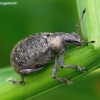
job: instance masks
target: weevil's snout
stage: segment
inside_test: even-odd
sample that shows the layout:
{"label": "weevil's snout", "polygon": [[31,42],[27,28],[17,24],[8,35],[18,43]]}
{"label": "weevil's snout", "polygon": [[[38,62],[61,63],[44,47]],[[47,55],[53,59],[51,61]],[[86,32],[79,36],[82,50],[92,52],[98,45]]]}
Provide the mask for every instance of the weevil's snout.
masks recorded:
{"label": "weevil's snout", "polygon": [[75,46],[82,46],[82,43],[77,41],[74,42]]}
{"label": "weevil's snout", "polygon": [[87,42],[81,39],[80,41],[74,41],[73,43],[77,46],[82,46],[83,44],[94,43],[96,42],[94,41]]}
{"label": "weevil's snout", "polygon": [[83,40],[79,38],[80,39],[75,39],[71,42],[76,46],[82,46],[84,41],[85,40]]}

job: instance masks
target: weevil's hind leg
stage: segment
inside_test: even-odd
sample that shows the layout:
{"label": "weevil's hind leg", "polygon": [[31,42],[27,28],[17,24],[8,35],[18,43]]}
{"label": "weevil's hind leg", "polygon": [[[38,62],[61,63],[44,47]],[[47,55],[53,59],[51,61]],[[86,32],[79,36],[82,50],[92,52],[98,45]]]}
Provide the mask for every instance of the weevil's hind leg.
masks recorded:
{"label": "weevil's hind leg", "polygon": [[24,80],[24,76],[22,75],[27,74],[31,74],[36,72],[44,68],[45,67],[39,67],[41,68],[30,69],[26,69],[20,70],[20,72],[21,80],[19,81],[15,81],[11,79],[8,79],[8,82],[12,82],[14,84],[25,84]]}
{"label": "weevil's hind leg", "polygon": [[21,81],[19,81],[19,84],[25,84],[24,80],[24,76],[21,74],[20,73],[21,79]]}
{"label": "weevil's hind leg", "polygon": [[21,71],[19,72],[23,75],[24,74],[31,74],[36,72],[44,68],[45,67],[40,67],[40,68],[28,69],[19,70]]}
{"label": "weevil's hind leg", "polygon": [[19,81],[15,81],[11,79],[6,80],[9,82],[12,82],[14,84],[25,84],[24,80],[24,76],[20,74],[21,78],[21,80]]}
{"label": "weevil's hind leg", "polygon": [[53,67],[52,75],[53,79],[63,82],[68,84],[72,84],[73,83],[68,80],[69,79],[63,78],[57,78],[56,75],[58,70],[57,65],[58,67],[58,62],[56,57],[55,60],[54,69]]}

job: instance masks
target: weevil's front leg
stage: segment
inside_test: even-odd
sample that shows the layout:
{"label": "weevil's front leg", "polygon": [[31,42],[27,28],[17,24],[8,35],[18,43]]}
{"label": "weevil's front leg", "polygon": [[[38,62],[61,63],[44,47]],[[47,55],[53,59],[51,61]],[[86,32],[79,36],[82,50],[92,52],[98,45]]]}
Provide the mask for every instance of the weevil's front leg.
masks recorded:
{"label": "weevil's front leg", "polygon": [[72,65],[64,66],[64,53],[62,53],[59,58],[59,64],[61,67],[62,68],[71,68],[82,72],[86,72],[86,71],[85,67],[80,67],[76,65]]}
{"label": "weevil's front leg", "polygon": [[30,69],[26,69],[20,70],[20,72],[21,80],[19,81],[15,81],[11,79],[8,79],[8,82],[12,82],[14,84],[25,84],[24,80],[24,76],[22,75],[27,74],[31,74],[36,72],[44,68],[45,67],[39,67],[41,68]]}
{"label": "weevil's front leg", "polygon": [[88,71],[84,68],[86,67],[82,67],[75,65],[70,65],[66,66],[63,66],[63,68],[71,68],[77,70],[81,72],[86,72]]}
{"label": "weevil's front leg", "polygon": [[72,84],[73,83],[68,80],[69,79],[63,78],[57,78],[56,75],[58,70],[57,65],[58,67],[58,62],[56,57],[55,60],[54,69],[53,67],[52,75],[53,79],[63,82],[68,84]]}

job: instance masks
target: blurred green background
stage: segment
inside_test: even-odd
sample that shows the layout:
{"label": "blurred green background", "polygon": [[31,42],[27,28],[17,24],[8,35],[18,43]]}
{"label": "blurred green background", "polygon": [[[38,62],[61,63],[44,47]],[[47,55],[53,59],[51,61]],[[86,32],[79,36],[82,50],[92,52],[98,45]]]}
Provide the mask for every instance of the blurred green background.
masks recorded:
{"label": "blurred green background", "polygon": [[[79,19],[78,20],[78,15],[76,1],[74,0],[17,0],[15,1],[19,4],[15,5],[5,5],[7,6],[0,5],[0,68],[4,68],[5,67],[10,66],[10,54],[13,47],[19,40],[31,34],[34,34],[40,32],[66,32],[70,33],[77,30],[75,26],[77,23]],[[58,88],[44,94],[34,99],[35,100],[52,100],[85,100],[100,100],[100,96],[99,98],[100,92],[99,93],[100,87],[100,81],[98,76],[100,75],[98,71],[96,73],[92,73],[79,80],[75,82],[74,83],[73,85],[69,86],[65,84]],[[9,1],[10,0],[1,0],[0,1],[0,2]],[[16,0],[11,0],[10,1],[10,2],[13,1],[12,2]]]}
{"label": "blurred green background", "polygon": [[[5,5],[7,6],[0,5],[0,67],[4,67],[10,65],[9,57],[12,49],[15,44],[21,39],[31,34],[37,33],[40,32],[67,32],[69,33],[76,30],[75,26],[78,21],[78,16],[76,4],[75,0],[71,1],[73,0],[17,0],[15,1],[19,3],[16,5]],[[6,0],[4,1],[8,1],[10,0]],[[11,0],[13,1],[15,0]]]}

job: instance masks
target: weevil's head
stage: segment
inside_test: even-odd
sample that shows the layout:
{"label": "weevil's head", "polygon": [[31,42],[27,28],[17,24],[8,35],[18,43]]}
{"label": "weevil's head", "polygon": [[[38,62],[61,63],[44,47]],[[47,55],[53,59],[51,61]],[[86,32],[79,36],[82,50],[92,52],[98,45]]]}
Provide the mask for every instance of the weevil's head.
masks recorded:
{"label": "weevil's head", "polygon": [[80,46],[84,44],[92,43],[96,42],[94,41],[87,42],[82,39],[77,33],[73,32],[72,34],[71,32],[72,38],[72,43],[76,45],[76,46]]}
{"label": "weevil's head", "polygon": [[73,33],[69,34],[65,34],[63,37],[64,45],[67,46],[72,43],[73,44],[77,46],[81,46],[83,41],[78,35],[79,34]]}
{"label": "weevil's head", "polygon": [[75,46],[81,46],[84,42],[85,41],[81,38],[80,37],[77,33],[73,32],[72,34],[71,32],[71,38],[72,36],[71,41]]}
{"label": "weevil's head", "polygon": [[74,32],[70,34],[65,36],[64,39],[64,41],[68,44],[72,43],[73,44],[76,46],[80,46],[84,44],[92,43],[96,42],[94,41],[87,42],[82,39],[77,33]]}

